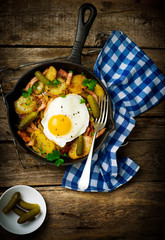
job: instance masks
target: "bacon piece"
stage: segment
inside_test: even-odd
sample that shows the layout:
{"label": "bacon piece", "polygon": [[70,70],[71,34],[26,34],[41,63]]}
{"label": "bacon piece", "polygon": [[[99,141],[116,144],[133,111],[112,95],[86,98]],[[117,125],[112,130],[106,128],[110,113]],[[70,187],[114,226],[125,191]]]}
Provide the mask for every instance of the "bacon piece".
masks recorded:
{"label": "bacon piece", "polygon": [[29,142],[31,140],[27,132],[25,131],[18,130],[18,132],[17,132],[20,137],[26,142]]}
{"label": "bacon piece", "polygon": [[68,75],[68,74],[65,70],[61,69],[57,72],[61,75],[61,76],[67,79]]}
{"label": "bacon piece", "polygon": [[97,132],[96,137],[97,139],[99,137],[105,132],[106,128],[105,128],[101,129],[101,130]]}
{"label": "bacon piece", "polygon": [[34,139],[32,139],[26,144],[29,146],[34,146]]}
{"label": "bacon piece", "polygon": [[62,155],[69,152],[71,148],[71,144],[70,146],[66,146],[65,148],[60,151],[60,152]]}
{"label": "bacon piece", "polygon": [[44,97],[40,99],[41,106],[38,108],[38,112],[46,108],[47,104],[45,97]]}
{"label": "bacon piece", "polygon": [[88,136],[91,130],[91,128],[92,127],[88,126],[84,134],[84,136]]}
{"label": "bacon piece", "polygon": [[68,87],[71,83],[71,81],[73,76],[73,72],[69,72],[67,77],[66,84]]}
{"label": "bacon piece", "polygon": [[34,123],[32,121],[30,125],[30,126],[34,131],[38,130],[38,129]]}
{"label": "bacon piece", "polygon": [[32,88],[33,84],[39,80],[35,77],[33,78],[32,78],[28,84],[26,86],[24,90],[26,90],[26,91],[30,88]]}

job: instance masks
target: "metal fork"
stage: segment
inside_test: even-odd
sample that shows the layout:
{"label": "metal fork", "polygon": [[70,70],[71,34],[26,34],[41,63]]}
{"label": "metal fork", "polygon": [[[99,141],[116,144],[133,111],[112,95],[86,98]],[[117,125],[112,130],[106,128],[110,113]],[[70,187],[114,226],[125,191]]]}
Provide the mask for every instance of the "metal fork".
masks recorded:
{"label": "metal fork", "polygon": [[104,98],[99,98],[98,104],[99,103],[100,114],[99,118],[96,118],[95,121],[94,125],[95,131],[93,138],[92,144],[91,147],[86,163],[83,171],[81,177],[78,182],[78,188],[81,190],[85,190],[88,188],[89,184],[90,174],[91,164],[93,152],[94,145],[96,136],[99,130],[100,130],[105,127],[107,121],[108,113],[108,97],[106,96],[102,97]]}

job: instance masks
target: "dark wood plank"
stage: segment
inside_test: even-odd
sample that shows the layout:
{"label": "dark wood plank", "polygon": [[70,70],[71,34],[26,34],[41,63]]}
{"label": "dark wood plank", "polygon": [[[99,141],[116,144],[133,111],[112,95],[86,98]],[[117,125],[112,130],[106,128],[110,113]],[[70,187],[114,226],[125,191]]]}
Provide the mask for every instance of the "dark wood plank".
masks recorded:
{"label": "dark wood plank", "polygon": [[[48,2],[43,0],[37,1],[28,1],[28,5],[26,0],[21,1],[21,5],[19,0],[12,0],[8,1],[3,1],[1,5],[0,16],[0,27],[1,31],[0,45],[32,45],[67,46],[72,46],[74,40],[76,29],[78,11],[80,6],[85,1],[73,1],[75,0],[67,1],[59,1],[51,0]],[[164,47],[164,38],[165,40],[164,26],[165,22],[164,17],[164,6],[162,1],[138,1],[132,2],[128,0],[124,2],[124,0],[117,2],[114,0],[110,1],[103,1],[95,0],[91,2],[96,6],[98,13],[97,17],[93,25],[85,46],[103,46],[103,45],[113,30],[122,30],[140,46],[147,47]]]}
{"label": "dark wood plank", "polygon": [[[19,66],[23,64],[31,63],[41,61],[45,61],[49,59],[67,56],[69,56],[71,49],[69,48],[1,48],[0,51],[1,52],[0,67],[1,69],[6,68],[12,68],[16,69]],[[15,71],[5,71],[0,73],[0,80],[4,83],[3,86],[5,91],[10,91],[13,87],[18,79],[27,71],[33,68],[36,65],[30,65],[32,66],[25,67],[19,70]],[[165,59],[164,61],[165,50],[159,49],[143,49],[147,55],[151,58],[164,74],[165,74]],[[86,67],[92,71],[98,55],[101,49],[90,48],[88,49],[85,48],[83,52],[85,54],[89,53],[91,51],[96,50],[99,52],[92,53],[88,56],[83,56],[82,59],[82,64]]]}
{"label": "dark wood plank", "polygon": [[145,140],[143,139],[151,140],[151,139],[155,140],[160,139],[164,140],[165,138],[165,122],[164,118],[136,118],[136,124],[133,130],[129,136],[129,139],[133,140],[138,139]]}
{"label": "dark wood plank", "polygon": [[[1,187],[19,184],[32,185],[51,185],[49,184],[61,185],[65,169],[64,167],[59,168],[50,166],[51,165],[44,165],[41,163],[35,160],[28,155],[18,146],[18,149],[19,155],[17,155],[17,150],[14,146],[13,142],[9,143],[8,142],[4,142],[0,144],[1,154],[0,158],[1,160],[1,165],[0,167],[1,171],[0,180],[1,184],[0,185]],[[24,169],[20,163],[19,158],[21,159],[22,163],[25,168]]]}
{"label": "dark wood plank", "polygon": [[[0,187],[5,187],[18,184],[36,185],[61,185],[63,176],[65,171],[66,167],[54,167],[47,165],[43,165],[26,154],[23,150],[18,146],[19,156],[23,164],[27,169],[22,168],[18,159],[17,153],[13,143],[11,142],[4,142],[0,144],[1,159],[0,170],[1,168],[0,183]],[[129,141],[127,145],[120,148],[117,154],[119,159],[129,157],[135,161],[141,168],[132,181],[142,182],[161,181],[165,181],[165,168],[164,157],[165,159],[164,142],[162,141]]]}
{"label": "dark wood plank", "polygon": [[[20,65],[39,61],[45,61],[54,58],[69,56],[71,52],[71,48],[66,47],[62,48],[53,47],[51,48],[44,47],[40,48],[38,47],[32,48],[22,47],[24,48],[12,47],[13,48],[5,47],[6,48],[1,47],[0,50],[1,54],[0,63],[1,68],[16,68]],[[165,53],[165,49],[152,49],[142,48],[142,49],[155,63],[160,69],[164,74],[165,65],[165,61],[164,57]],[[83,50],[84,55],[85,54],[90,53],[90,51],[97,51],[92,53],[87,56],[82,56],[82,64],[86,66],[87,67],[92,69],[96,60],[98,55],[100,52],[102,48],[86,48],[86,46]],[[11,72],[5,72],[5,74],[11,74]],[[18,73],[16,74],[21,74],[21,72],[17,71]],[[34,66],[30,67],[31,68]]]}
{"label": "dark wood plank", "polygon": [[[98,239],[102,240],[111,239],[125,239],[129,240],[148,239],[163,239],[164,232],[165,211],[163,197],[165,190],[165,183],[131,183],[131,182],[111,193],[85,193],[77,192],[61,188],[62,187],[35,187],[42,194],[46,201],[48,210],[46,220],[39,230],[31,234],[24,237],[26,239],[36,239],[41,240],[49,238],[52,239],[59,239],[68,240],[68,238],[72,240],[79,239],[90,239],[94,240]],[[13,240],[18,239],[18,236],[7,233],[5,230],[1,229],[1,236],[4,240],[9,239]]]}

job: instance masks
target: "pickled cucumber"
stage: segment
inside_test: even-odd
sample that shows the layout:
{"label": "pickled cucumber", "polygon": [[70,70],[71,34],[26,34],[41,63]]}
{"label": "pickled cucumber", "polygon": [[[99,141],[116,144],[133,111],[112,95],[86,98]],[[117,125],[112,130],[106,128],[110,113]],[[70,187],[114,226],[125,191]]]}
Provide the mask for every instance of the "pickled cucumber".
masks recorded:
{"label": "pickled cucumber", "polygon": [[35,77],[42,82],[42,83],[46,85],[49,80],[39,71],[36,71],[35,73]]}
{"label": "pickled cucumber", "polygon": [[87,98],[87,100],[92,110],[92,113],[95,118],[98,118],[100,114],[99,108],[98,104],[95,99],[92,95],[88,95]]}
{"label": "pickled cucumber", "polygon": [[18,216],[21,216],[25,213],[27,212],[22,209],[16,206],[12,209]]}
{"label": "pickled cucumber", "polygon": [[40,213],[40,209],[39,205],[29,211],[21,215],[17,222],[20,224],[25,223],[25,222],[30,220],[34,218],[34,217]]}
{"label": "pickled cucumber", "polygon": [[6,213],[10,212],[11,209],[12,211],[12,209],[20,199],[21,197],[21,196],[20,192],[18,192],[14,193],[14,194],[11,198],[7,205],[3,208],[3,213],[7,214]]}
{"label": "pickled cucumber", "polygon": [[21,121],[18,126],[19,131],[20,130],[24,130],[26,127],[27,129],[27,127],[37,116],[37,112],[33,112],[28,115],[22,120]]}
{"label": "pickled cucumber", "polygon": [[76,151],[77,156],[79,156],[83,154],[84,146],[84,140],[82,135],[81,134],[78,138],[78,141]]}
{"label": "pickled cucumber", "polygon": [[37,207],[39,207],[39,205],[37,204],[28,203],[21,199],[20,199],[18,203],[19,203],[19,206],[27,210],[31,210]]}

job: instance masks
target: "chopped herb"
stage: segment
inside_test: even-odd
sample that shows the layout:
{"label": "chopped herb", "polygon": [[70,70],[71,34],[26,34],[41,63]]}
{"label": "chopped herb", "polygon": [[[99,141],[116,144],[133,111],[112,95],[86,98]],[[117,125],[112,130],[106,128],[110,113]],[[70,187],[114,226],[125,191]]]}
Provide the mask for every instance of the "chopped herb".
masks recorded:
{"label": "chopped herb", "polygon": [[43,150],[41,146],[39,149],[42,154],[46,153],[46,150]]}
{"label": "chopped herb", "polygon": [[61,93],[60,95],[59,93],[60,97],[65,98],[66,98],[66,97],[65,93]]}
{"label": "chopped herb", "polygon": [[87,102],[85,100],[85,99],[80,99],[80,104]]}
{"label": "chopped herb", "polygon": [[27,107],[29,104],[30,106],[31,100],[30,96],[26,101],[25,103]]}
{"label": "chopped herb", "polygon": [[89,111],[93,110],[89,107],[88,110]]}
{"label": "chopped herb", "polygon": [[32,91],[32,88],[29,88],[28,91],[23,90],[22,95],[25,99],[26,98],[31,95]]}
{"label": "chopped herb", "polygon": [[46,157],[48,161],[52,161],[51,162],[55,161],[56,166],[58,167],[65,162],[64,161],[61,157],[60,159],[60,152],[56,150],[53,150],[52,153],[48,153]]}
{"label": "chopped herb", "polygon": [[61,84],[56,78],[52,81],[49,80],[45,83],[48,85],[52,85],[56,87],[60,84]]}
{"label": "chopped herb", "polygon": [[91,133],[92,137],[94,134],[92,131]]}
{"label": "chopped herb", "polygon": [[82,72],[81,75],[82,77],[84,74],[84,72]]}
{"label": "chopped herb", "polygon": [[32,91],[32,88],[29,88],[28,90],[28,94],[31,95]]}
{"label": "chopped herb", "polygon": [[23,91],[22,94],[23,97],[26,98],[28,97],[28,92],[27,91]]}
{"label": "chopped herb", "polygon": [[87,86],[89,90],[92,90],[93,92],[95,85],[96,87],[97,81],[94,79],[85,79],[85,77],[82,83],[83,86]]}
{"label": "chopped herb", "polygon": [[33,89],[36,90],[38,85],[40,84],[37,82],[36,81],[33,85]]}
{"label": "chopped herb", "polygon": [[65,152],[63,156],[67,158],[69,158],[69,155],[66,153]]}
{"label": "chopped herb", "polygon": [[67,72],[69,73],[73,73],[73,71],[71,70],[69,71]]}

